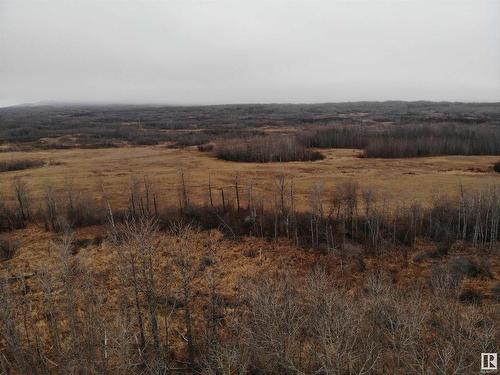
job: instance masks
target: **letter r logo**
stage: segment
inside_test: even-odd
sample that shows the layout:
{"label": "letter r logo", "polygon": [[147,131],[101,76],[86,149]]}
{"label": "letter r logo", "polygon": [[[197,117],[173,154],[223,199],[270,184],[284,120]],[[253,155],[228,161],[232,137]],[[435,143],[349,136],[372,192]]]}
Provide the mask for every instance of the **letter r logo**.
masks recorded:
{"label": "letter r logo", "polygon": [[498,369],[497,364],[497,353],[482,353],[481,356],[481,370],[496,370]]}

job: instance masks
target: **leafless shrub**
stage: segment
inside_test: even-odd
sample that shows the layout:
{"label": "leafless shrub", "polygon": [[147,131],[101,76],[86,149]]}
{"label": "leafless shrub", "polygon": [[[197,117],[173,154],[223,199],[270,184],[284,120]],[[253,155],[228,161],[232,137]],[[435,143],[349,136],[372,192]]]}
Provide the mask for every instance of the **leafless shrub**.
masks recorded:
{"label": "leafless shrub", "polygon": [[337,211],[337,220],[341,223],[343,239],[341,243],[345,243],[345,237],[348,233],[351,238],[356,237],[358,220],[357,219],[359,206],[358,201],[359,184],[357,182],[348,180],[338,185],[332,193],[332,211]]}
{"label": "leafless shrub", "polygon": [[128,215],[133,218],[148,217],[158,217],[159,213],[159,203],[156,191],[151,181],[145,176],[141,180],[136,177],[132,177],[130,184],[130,193],[129,200]]}
{"label": "leafless shrub", "polygon": [[475,245],[485,245],[488,243],[491,245],[500,239],[500,194],[496,186],[490,186],[483,189],[476,191],[467,192],[461,187],[456,216],[452,216],[452,219],[458,217],[458,237],[463,240],[469,240]]}
{"label": "leafless shrub", "polygon": [[157,246],[155,242],[157,238],[157,223],[153,219],[142,217],[138,219],[131,219],[127,221],[118,230],[119,242],[118,252],[121,260],[122,280],[124,289],[131,285],[132,291],[133,303],[135,310],[140,339],[139,344],[139,350],[144,350],[146,346],[145,321],[144,315],[142,309],[142,300],[144,300],[147,308],[153,346],[156,351],[160,350],[160,342],[158,316],[159,307],[158,302],[160,296],[158,286],[158,276],[155,270],[155,259],[157,252]]}
{"label": "leafless shrub", "polygon": [[322,224],[324,220],[325,216],[325,212],[323,202],[323,186],[318,183],[311,188],[310,197],[310,210],[311,214],[310,218],[311,240],[311,247],[319,247],[320,239],[320,230],[322,233],[324,229]]}
{"label": "leafless shrub", "polygon": [[24,332],[22,332],[19,324],[22,319],[23,314],[27,318],[26,313],[20,309],[25,308],[19,298],[13,294],[8,285],[1,278],[0,286],[0,369],[3,373],[8,374],[14,371],[18,373],[49,373],[47,362],[42,354],[30,339],[28,335],[28,325],[24,324]]}
{"label": "leafless shrub", "polygon": [[15,196],[18,206],[17,220],[22,228],[31,218],[31,200],[26,182],[17,176],[14,180],[13,190],[14,189]]}
{"label": "leafless shrub", "polygon": [[243,328],[243,333],[251,354],[251,364],[256,370],[271,373],[290,373],[300,371],[303,358],[302,347],[305,336],[303,331],[305,327],[306,317],[291,280],[287,281],[286,276],[283,281],[269,280],[262,280],[258,285],[251,289],[247,297],[249,309],[247,319]]}
{"label": "leafless shrub", "polygon": [[390,368],[396,372],[406,373],[415,371],[425,369],[429,353],[426,353],[426,344],[424,340],[426,332],[424,325],[426,321],[428,312],[419,289],[405,291],[405,295],[389,287],[385,287],[383,295],[373,295],[370,304],[370,312],[374,318],[376,327],[380,330],[381,337],[379,339],[390,359],[382,368],[386,366],[387,370]]}
{"label": "leafless shrub", "polygon": [[71,246],[72,238],[70,232],[66,231],[56,245],[59,252],[60,268],[60,276],[63,288],[63,305],[69,328],[69,335],[70,343],[67,361],[68,368],[77,370],[85,366],[82,358],[81,327],[78,315],[77,298],[77,290],[82,270],[77,258],[71,256]]}
{"label": "leafless shrub", "polygon": [[80,227],[105,223],[105,214],[106,210],[98,204],[98,202],[92,198],[89,194],[82,191],[76,190],[72,184],[66,181],[62,197],[64,208],[64,214],[67,221],[71,227]]}
{"label": "leafless shrub", "polygon": [[455,298],[458,294],[458,289],[462,281],[463,277],[455,273],[451,273],[449,269],[442,265],[436,265],[431,268],[431,274],[429,279],[429,283],[432,290],[436,296],[440,296],[443,298]]}
{"label": "leafless shrub", "polygon": [[494,347],[496,338],[494,332],[494,323],[490,318],[487,310],[479,311],[475,308],[462,309],[457,302],[447,301],[445,309],[439,302],[432,306],[431,318],[433,323],[433,327],[437,336],[433,342],[432,346],[427,349],[432,355],[427,362],[432,366],[432,372],[440,374],[455,373],[466,373],[473,372],[477,364],[477,353],[483,352],[487,348]]}
{"label": "leafless shrub", "polygon": [[387,212],[385,212],[385,202],[382,203],[382,209],[379,205],[377,193],[371,189],[367,189],[362,192],[362,195],[365,213],[364,214],[365,228],[364,230],[369,240],[369,244],[373,249],[377,250],[383,238],[383,226],[386,219]]}
{"label": "leafless shrub", "polygon": [[247,350],[238,339],[239,332],[238,327],[233,327],[228,340],[214,344],[203,354],[203,360],[201,364],[201,372],[208,375],[231,374],[243,375],[248,373],[250,365]]}
{"label": "leafless shrub", "polygon": [[2,196],[0,196],[0,231],[10,230],[15,228],[16,221],[16,216],[17,216],[13,208],[12,208],[7,204]]}
{"label": "leafless shrub", "polygon": [[332,287],[327,275],[322,272],[315,272],[306,286],[306,293],[311,296],[310,315],[308,322],[311,332],[311,352],[313,368],[317,373],[342,373],[351,372],[363,374],[372,372],[378,360],[380,350],[380,346],[376,341],[374,332],[368,323],[369,318],[366,306],[361,306],[353,299],[345,297],[342,290]]}
{"label": "leafless shrub", "polygon": [[179,276],[180,282],[180,292],[182,297],[182,301],[184,313],[184,318],[185,334],[183,335],[186,345],[187,358],[190,369],[194,371],[195,363],[196,348],[193,325],[192,309],[193,297],[193,280],[199,268],[196,267],[196,263],[192,253],[190,251],[193,245],[189,239],[193,232],[192,227],[181,225],[176,225],[173,230],[176,235],[174,241],[171,245],[173,249],[174,259],[176,270]]}
{"label": "leafless shrub", "polygon": [[59,202],[54,186],[46,186],[44,196],[45,210],[43,214],[45,226],[47,230],[58,231],[61,229],[59,225],[60,212],[58,202]]}

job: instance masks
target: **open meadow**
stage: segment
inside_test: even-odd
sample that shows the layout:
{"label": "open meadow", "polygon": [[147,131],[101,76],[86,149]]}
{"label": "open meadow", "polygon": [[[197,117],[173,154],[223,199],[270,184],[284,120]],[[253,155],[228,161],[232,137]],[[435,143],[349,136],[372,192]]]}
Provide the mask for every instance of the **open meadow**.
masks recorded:
{"label": "open meadow", "polygon": [[[43,196],[46,187],[52,186],[61,189],[68,185],[97,197],[101,195],[101,186],[105,188],[111,202],[118,207],[126,207],[130,192],[130,186],[133,179],[150,179],[163,203],[167,205],[178,205],[178,193],[181,182],[180,174],[183,170],[194,204],[207,204],[209,177],[214,190],[212,199],[220,201],[220,188],[226,189],[226,198],[235,201],[234,181],[238,177],[242,200],[246,200],[246,189],[251,183],[255,190],[267,194],[276,190],[277,177],[284,175],[294,182],[299,207],[305,209],[308,204],[311,190],[315,184],[321,184],[326,191],[332,191],[334,187],[347,181],[355,181],[364,189],[372,188],[379,194],[394,202],[416,201],[425,203],[442,194],[457,195],[461,185],[468,190],[499,184],[500,174],[492,169],[499,156],[443,156],[396,159],[359,158],[360,150],[338,149],[321,150],[326,159],[310,162],[238,163],[219,160],[212,155],[198,151],[195,147],[179,149],[159,146],[137,146],[103,149],[74,149],[0,153],[0,162],[18,159],[30,159],[41,160],[45,163],[43,167],[2,173],[0,186],[4,192],[9,192],[15,178],[20,177],[28,184],[35,200],[39,202]],[[5,198],[14,198],[5,193]]]}

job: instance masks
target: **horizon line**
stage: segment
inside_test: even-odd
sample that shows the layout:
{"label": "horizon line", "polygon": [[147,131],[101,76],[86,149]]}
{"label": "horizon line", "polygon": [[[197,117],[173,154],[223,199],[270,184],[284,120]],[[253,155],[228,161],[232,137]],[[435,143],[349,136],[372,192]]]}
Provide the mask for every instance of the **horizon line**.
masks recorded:
{"label": "horizon line", "polygon": [[1,109],[7,108],[20,107],[67,106],[154,106],[177,107],[204,107],[227,106],[250,105],[315,105],[338,104],[361,103],[389,103],[393,102],[408,103],[432,103],[469,104],[500,104],[500,100],[492,101],[472,101],[450,100],[440,100],[418,99],[414,100],[396,99],[386,99],[382,100],[356,100],[334,101],[302,102],[298,101],[254,102],[236,102],[206,103],[160,102],[150,101],[146,102],[136,101],[88,101],[84,100],[72,101],[46,100],[31,102],[22,102],[14,104],[0,105]]}

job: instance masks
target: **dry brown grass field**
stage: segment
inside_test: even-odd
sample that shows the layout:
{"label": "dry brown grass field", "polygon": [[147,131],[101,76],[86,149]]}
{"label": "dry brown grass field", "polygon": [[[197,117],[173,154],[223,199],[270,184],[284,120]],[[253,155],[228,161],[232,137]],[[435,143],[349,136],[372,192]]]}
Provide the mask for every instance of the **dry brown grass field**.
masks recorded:
{"label": "dry brown grass field", "polygon": [[[38,204],[42,203],[44,191],[47,186],[63,187],[71,183],[74,189],[89,192],[98,200],[102,195],[101,185],[115,208],[127,208],[132,179],[146,177],[152,181],[163,205],[178,206],[179,172],[183,170],[187,178],[190,197],[197,204],[206,204],[209,175],[214,191],[214,201],[219,199],[217,187],[225,187],[227,197],[234,198],[233,185],[238,175],[243,202],[245,198],[244,187],[251,183],[258,193],[271,196],[276,189],[276,177],[283,174],[293,181],[300,208],[308,208],[311,187],[320,182],[326,192],[345,181],[357,181],[361,189],[373,188],[390,202],[429,202],[440,194],[457,195],[460,185],[472,190],[500,183],[500,175],[492,170],[492,166],[499,158],[495,156],[448,156],[396,159],[377,159],[359,158],[360,150],[336,149],[321,150],[326,159],[313,162],[263,163],[238,163],[218,160],[212,154],[200,152],[194,147],[175,149],[162,146],[152,146],[86,150],[78,149],[0,153],[0,162],[15,159],[39,159],[46,162],[45,167],[4,173],[0,175],[0,187],[5,200],[13,200],[11,189],[15,178],[20,177],[25,181]],[[284,243],[263,243],[256,245],[263,254],[253,259],[243,257],[246,241],[239,245],[228,241],[222,248],[231,249],[230,256],[225,253],[219,255],[227,258],[223,262],[231,272],[240,276],[248,272],[255,274],[266,268],[291,266],[298,269],[317,261],[316,256]],[[46,256],[54,235],[32,226],[27,230],[20,230],[16,234],[22,245],[17,257],[5,264],[24,273],[51,263]],[[79,228],[75,233],[77,239],[90,239],[106,235],[106,230],[100,227]],[[107,252],[96,246],[92,254],[82,253],[82,258],[94,266],[108,264],[100,257]],[[407,271],[409,280],[420,273],[421,265]],[[499,270],[499,262],[492,264],[495,276]],[[387,261],[374,258],[374,267]],[[234,276],[231,282],[221,284],[234,287]],[[419,246],[425,248],[433,245],[422,242]],[[260,266],[254,270],[254,263]]]}
{"label": "dry brown grass field", "polygon": [[[227,186],[226,194],[232,197],[235,177],[239,178],[241,187],[253,184],[255,190],[265,192],[275,190],[276,176],[283,174],[293,180],[300,206],[306,205],[311,188],[315,183],[321,183],[326,191],[343,182],[350,180],[357,181],[361,188],[372,188],[390,201],[409,201],[428,202],[438,194],[457,194],[460,185],[472,189],[500,183],[500,175],[493,170],[493,165],[499,158],[495,156],[447,156],[395,159],[359,158],[360,151],[341,149],[320,151],[327,157],[323,160],[311,162],[268,163],[238,163],[218,160],[208,153],[199,152],[195,147],[180,149],[167,148],[163,146],[129,147],[85,150],[79,149],[0,153],[0,162],[16,159],[42,159],[47,164],[42,168],[1,173],[0,188],[5,192],[9,191],[15,177],[22,177],[27,183],[35,198],[40,198],[46,186],[62,187],[69,183],[77,189],[100,195],[102,184],[111,200],[117,207],[126,207],[131,179],[147,177],[153,182],[164,204],[176,205],[180,171],[184,170],[193,202],[201,204],[206,202],[209,176],[215,189]],[[4,193],[6,199],[13,198]]]}

